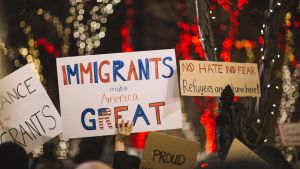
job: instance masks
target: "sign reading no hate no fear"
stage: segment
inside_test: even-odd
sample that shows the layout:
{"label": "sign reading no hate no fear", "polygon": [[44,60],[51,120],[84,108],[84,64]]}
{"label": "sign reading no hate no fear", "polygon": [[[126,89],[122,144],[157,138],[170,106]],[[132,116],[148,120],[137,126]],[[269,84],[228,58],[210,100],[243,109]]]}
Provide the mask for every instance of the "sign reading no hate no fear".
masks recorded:
{"label": "sign reading no hate no fear", "polygon": [[203,61],[181,60],[180,63],[180,82],[181,94],[184,96],[219,96],[225,87],[225,86],[230,85],[236,97],[237,96],[249,96],[260,97],[261,93],[260,88],[259,76],[257,66],[257,64],[249,63],[243,63],[221,62]]}

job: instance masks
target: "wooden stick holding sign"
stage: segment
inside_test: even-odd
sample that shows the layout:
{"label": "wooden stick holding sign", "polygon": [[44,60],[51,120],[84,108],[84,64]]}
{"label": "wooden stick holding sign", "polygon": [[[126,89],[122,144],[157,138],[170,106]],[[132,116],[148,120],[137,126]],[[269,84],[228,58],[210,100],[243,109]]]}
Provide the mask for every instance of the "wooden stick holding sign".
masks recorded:
{"label": "wooden stick holding sign", "polygon": [[24,147],[27,153],[31,152],[34,149],[61,133],[61,118],[55,107],[51,101],[44,88],[37,78],[36,74],[33,70],[30,64],[24,66],[16,71],[0,80],[0,84],[1,88],[0,95],[0,143],[8,141],[12,141]]}

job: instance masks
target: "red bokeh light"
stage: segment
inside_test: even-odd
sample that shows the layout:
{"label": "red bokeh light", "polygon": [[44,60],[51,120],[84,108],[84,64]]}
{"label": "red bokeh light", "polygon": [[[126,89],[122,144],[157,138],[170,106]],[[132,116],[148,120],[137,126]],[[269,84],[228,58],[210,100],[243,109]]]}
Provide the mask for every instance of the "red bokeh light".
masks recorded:
{"label": "red bokeh light", "polygon": [[55,57],[56,58],[60,56],[60,51],[55,49],[55,46],[44,37],[40,37],[42,38],[38,38],[35,44],[35,46],[36,48],[40,46],[42,46],[46,52]]}
{"label": "red bokeh light", "polygon": [[209,110],[210,109],[205,109],[203,112],[203,113],[200,118],[200,123],[204,126],[206,135],[206,151],[207,153],[211,153],[216,152],[217,148],[215,142],[216,144],[216,136],[215,131],[216,127],[216,123],[215,118],[216,120],[216,115]]}
{"label": "red bokeh light", "polygon": [[148,134],[148,132],[143,132],[139,133],[136,133],[131,135],[131,141],[133,146],[138,149],[143,149],[145,145]]}

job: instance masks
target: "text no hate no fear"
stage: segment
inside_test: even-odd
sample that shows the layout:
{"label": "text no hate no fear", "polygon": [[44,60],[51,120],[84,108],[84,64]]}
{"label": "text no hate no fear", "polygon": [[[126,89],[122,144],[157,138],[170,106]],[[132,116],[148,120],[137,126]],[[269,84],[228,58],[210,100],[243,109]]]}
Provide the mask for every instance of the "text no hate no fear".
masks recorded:
{"label": "text no hate no fear", "polygon": [[183,72],[196,72],[202,74],[208,74],[212,73],[215,74],[235,74],[252,75],[256,75],[255,68],[256,67],[250,66],[242,66],[230,65],[226,65],[215,63],[201,63],[197,64],[191,63],[182,63]]}

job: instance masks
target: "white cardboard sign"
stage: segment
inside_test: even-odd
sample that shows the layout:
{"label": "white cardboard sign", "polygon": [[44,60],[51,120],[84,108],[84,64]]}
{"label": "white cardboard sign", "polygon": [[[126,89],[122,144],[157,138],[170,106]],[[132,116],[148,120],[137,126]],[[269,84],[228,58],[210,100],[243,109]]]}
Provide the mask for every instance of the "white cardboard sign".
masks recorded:
{"label": "white cardboard sign", "polygon": [[180,60],[180,82],[181,94],[184,96],[219,96],[225,87],[229,84],[232,88],[235,96],[251,96],[260,97],[260,85],[257,64],[249,63],[243,63],[221,62],[204,61],[186,60]]}
{"label": "white cardboard sign", "polygon": [[282,143],[285,146],[299,146],[300,144],[300,123],[283,123],[278,125],[281,137]]}
{"label": "white cardboard sign", "polygon": [[67,138],[73,138],[108,135],[112,135],[116,133],[116,123],[120,123],[122,118],[125,122],[128,120],[134,122],[134,128],[133,132],[154,131],[181,128],[182,126],[180,103],[177,76],[176,60],[174,50],[158,50],[152,51],[106,54],[100,55],[57,58],[57,65],[58,82],[60,95],[60,102],[63,124],[63,136]]}
{"label": "white cardboard sign", "polygon": [[31,152],[34,149],[61,133],[61,118],[55,107],[50,99],[41,83],[39,81],[36,74],[31,67],[32,65],[28,64],[0,80],[0,143],[8,141],[12,141],[24,147],[27,153]]}

